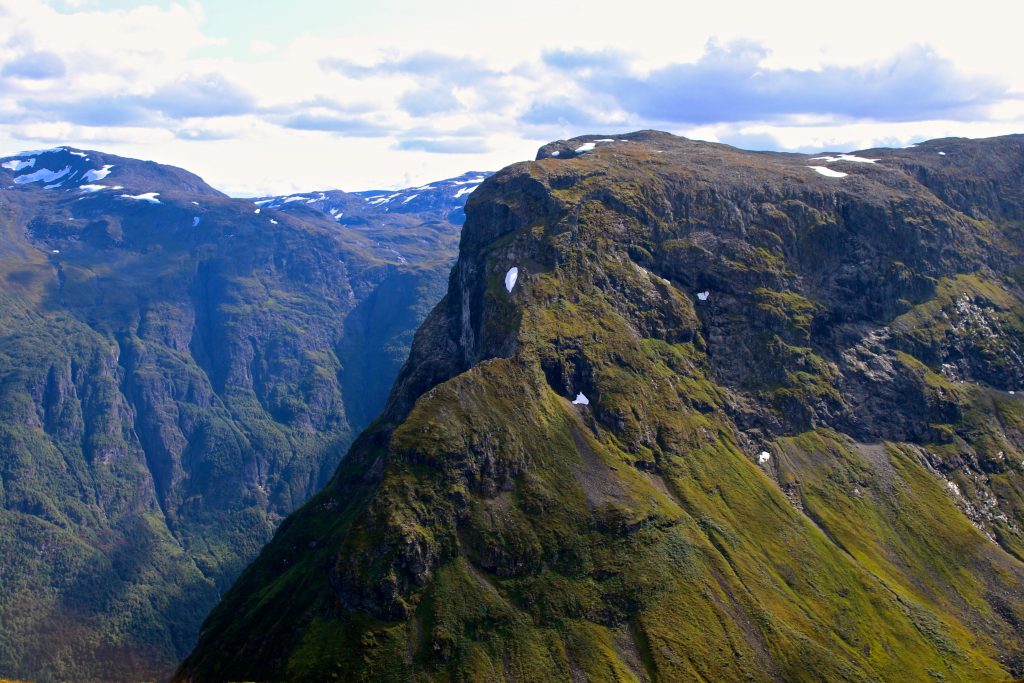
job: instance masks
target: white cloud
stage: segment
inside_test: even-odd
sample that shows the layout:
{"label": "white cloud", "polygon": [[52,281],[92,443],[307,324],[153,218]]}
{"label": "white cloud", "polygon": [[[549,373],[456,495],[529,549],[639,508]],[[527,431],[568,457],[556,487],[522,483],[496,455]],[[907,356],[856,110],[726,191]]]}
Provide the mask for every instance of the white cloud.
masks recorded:
{"label": "white cloud", "polygon": [[[555,137],[661,127],[687,136],[766,148],[847,150],[947,135],[987,135],[1024,131],[1024,54],[1016,35],[1023,10],[994,0],[975,0],[968,11],[946,13],[932,3],[871,0],[845,5],[797,0],[781,12],[777,4],[723,0],[700,8],[643,0],[629,3],[524,0],[512,6],[439,0],[423,6],[387,0],[358,5],[307,1],[281,6],[269,34],[256,35],[238,15],[218,24],[218,6],[190,2],[107,10],[99,0],[58,11],[48,3],[0,0],[0,70],[0,151],[42,144],[71,144],[183,165],[227,192],[247,194],[279,193],[330,187],[357,189],[418,184],[471,169],[494,169],[533,155],[539,145]],[[720,102],[693,91],[714,83]],[[862,92],[840,87],[844,80],[859,77]],[[743,81],[752,78],[763,86],[758,92]],[[911,85],[925,82],[934,87],[914,91]]]}

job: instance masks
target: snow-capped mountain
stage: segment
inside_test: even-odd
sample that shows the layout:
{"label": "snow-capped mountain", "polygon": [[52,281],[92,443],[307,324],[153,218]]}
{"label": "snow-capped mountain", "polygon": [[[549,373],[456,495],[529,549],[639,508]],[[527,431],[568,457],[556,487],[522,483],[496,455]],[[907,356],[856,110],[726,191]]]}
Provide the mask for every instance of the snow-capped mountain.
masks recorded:
{"label": "snow-capped mountain", "polygon": [[179,168],[92,151],[80,150],[66,146],[42,150],[26,151],[0,160],[0,186],[9,189],[41,189],[81,195],[103,194],[117,199],[160,203],[160,194],[168,192],[179,193],[183,192],[223,197],[224,195],[205,184],[198,176]]}
{"label": "snow-capped mountain", "polygon": [[395,190],[374,190],[351,193],[336,190],[299,193],[290,195],[257,197],[254,202],[258,207],[286,211],[294,211],[303,208],[312,209],[329,215],[342,224],[357,227],[371,217],[378,219],[385,214],[428,214],[460,226],[465,221],[464,205],[470,195],[492,172],[469,172],[456,177],[438,181],[418,187]]}

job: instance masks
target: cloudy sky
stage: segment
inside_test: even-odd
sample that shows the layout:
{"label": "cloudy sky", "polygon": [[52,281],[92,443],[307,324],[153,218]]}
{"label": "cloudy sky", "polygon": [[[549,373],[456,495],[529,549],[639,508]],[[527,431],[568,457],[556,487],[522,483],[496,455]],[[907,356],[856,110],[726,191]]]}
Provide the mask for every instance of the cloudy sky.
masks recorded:
{"label": "cloudy sky", "polygon": [[292,0],[283,3],[242,0],[0,0],[0,156],[59,143],[182,165],[231,195],[250,195],[333,188],[356,190],[410,186],[471,170],[492,170],[532,156],[543,142],[577,135],[654,128],[754,149],[845,151],[877,145],[897,145],[945,135],[984,136],[1024,131],[1024,42],[1019,37],[1024,5],[1004,0],[958,3],[876,0],[757,1],[707,0],[696,2],[518,0],[503,3],[453,0]]}

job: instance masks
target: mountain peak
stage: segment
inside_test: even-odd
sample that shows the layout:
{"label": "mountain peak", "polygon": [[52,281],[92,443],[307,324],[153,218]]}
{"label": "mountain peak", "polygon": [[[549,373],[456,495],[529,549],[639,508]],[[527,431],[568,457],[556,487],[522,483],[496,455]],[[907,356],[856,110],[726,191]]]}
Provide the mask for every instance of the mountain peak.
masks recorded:
{"label": "mountain peak", "polygon": [[382,418],[358,439],[328,486],[286,524],[208,618],[197,649],[178,672],[181,680],[346,678],[715,680],[872,679],[996,679],[1024,674],[1024,654],[1016,628],[1024,619],[1024,402],[1010,391],[1024,383],[1024,302],[1019,273],[1023,143],[1016,137],[815,155],[764,153],[646,132],[612,137],[587,136],[544,146],[537,161],[515,164],[490,177],[473,193],[447,294],[421,327]]}
{"label": "mountain peak", "polygon": [[23,188],[33,190],[45,189],[57,192],[87,194],[102,193],[129,198],[153,193],[172,192],[221,197],[225,195],[208,186],[201,178],[182,169],[149,161],[142,161],[90,150],[81,150],[65,146],[48,149],[22,152],[0,159],[0,183],[9,189]]}

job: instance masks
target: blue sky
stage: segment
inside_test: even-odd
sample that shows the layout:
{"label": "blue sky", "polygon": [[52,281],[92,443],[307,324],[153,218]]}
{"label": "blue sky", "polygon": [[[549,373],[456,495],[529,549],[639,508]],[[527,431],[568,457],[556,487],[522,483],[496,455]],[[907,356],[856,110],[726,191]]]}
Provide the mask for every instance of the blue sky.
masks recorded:
{"label": "blue sky", "polygon": [[186,166],[229,194],[248,195],[339,187],[348,190],[409,186],[471,170],[491,170],[532,156],[548,140],[592,133],[611,134],[649,127],[759,149],[844,151],[878,145],[900,145],[946,135],[982,136],[1024,131],[1024,51],[1016,34],[1024,14],[1014,3],[978,0],[952,11],[935,2],[863,0],[852,3],[793,0],[775,3],[721,0],[711,3],[520,0],[516,3],[375,1],[293,2],[94,0],[0,0],[0,153],[64,143]]}

